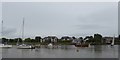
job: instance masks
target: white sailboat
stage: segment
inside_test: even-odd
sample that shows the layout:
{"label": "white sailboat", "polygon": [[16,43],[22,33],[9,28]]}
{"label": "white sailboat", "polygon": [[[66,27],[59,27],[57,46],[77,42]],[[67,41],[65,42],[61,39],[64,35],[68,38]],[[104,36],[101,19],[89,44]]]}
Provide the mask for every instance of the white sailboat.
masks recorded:
{"label": "white sailboat", "polygon": [[36,48],[30,45],[27,45],[23,44],[21,45],[20,45],[16,48],[21,49],[34,49]]}
{"label": "white sailboat", "polygon": [[11,48],[13,46],[11,45],[0,44],[0,47],[3,48]]}
{"label": "white sailboat", "polygon": [[[18,49],[34,49],[36,47],[33,46],[24,44],[24,40],[23,43],[23,44],[17,46]],[[24,39],[24,19],[23,17],[23,21],[22,32],[22,39]]]}
{"label": "white sailboat", "polygon": [[111,46],[114,46],[115,36],[114,36],[112,41]]}
{"label": "white sailboat", "polygon": [[[12,46],[13,45],[4,44],[0,44],[0,48],[11,48]],[[3,37],[3,21],[2,19],[2,23],[1,27],[2,25],[1,30],[2,28],[1,33],[1,37],[2,35],[1,41]]]}
{"label": "white sailboat", "polygon": [[51,43],[49,43],[48,46],[48,48],[53,48],[53,44]]}

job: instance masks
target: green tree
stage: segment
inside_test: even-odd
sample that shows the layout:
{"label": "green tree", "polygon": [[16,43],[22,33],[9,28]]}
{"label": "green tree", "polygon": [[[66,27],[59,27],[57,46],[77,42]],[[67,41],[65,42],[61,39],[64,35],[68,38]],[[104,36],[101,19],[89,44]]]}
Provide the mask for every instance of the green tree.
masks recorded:
{"label": "green tree", "polygon": [[73,35],[72,39],[76,39]]}
{"label": "green tree", "polygon": [[85,42],[90,43],[94,43],[94,41],[93,36],[87,36],[83,39],[89,39]]}
{"label": "green tree", "polygon": [[83,37],[79,37],[80,40],[83,40]]}
{"label": "green tree", "polygon": [[31,42],[31,38],[27,38],[23,41],[26,42]]}
{"label": "green tree", "polygon": [[79,38],[81,45],[84,41],[83,37],[79,37],[78,40]]}
{"label": "green tree", "polygon": [[7,44],[8,43],[8,39],[6,38],[2,38],[2,42],[3,44]]}
{"label": "green tree", "polygon": [[40,42],[42,38],[40,36],[36,36],[38,37],[35,37],[35,42]]}
{"label": "green tree", "polygon": [[99,44],[102,43],[102,35],[98,34],[94,34],[94,40],[95,44]]}

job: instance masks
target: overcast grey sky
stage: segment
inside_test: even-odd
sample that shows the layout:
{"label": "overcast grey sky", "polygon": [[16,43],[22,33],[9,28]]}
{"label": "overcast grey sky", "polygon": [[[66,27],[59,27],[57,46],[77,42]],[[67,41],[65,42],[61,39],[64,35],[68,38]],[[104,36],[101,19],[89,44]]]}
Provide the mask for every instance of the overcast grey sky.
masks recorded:
{"label": "overcast grey sky", "polygon": [[23,16],[25,19],[25,36],[28,37],[34,37],[37,35],[44,37],[45,36],[55,35],[59,37],[64,36],[74,36],[78,37],[83,36],[92,35],[96,33],[99,33],[103,35],[104,36],[113,36],[115,33],[117,36],[118,32],[118,9],[117,2],[115,3],[116,2],[107,3],[103,2],[99,3],[92,2],[88,2],[72,3],[74,2],[68,3],[63,3],[57,2],[59,3],[45,2],[47,3],[39,2],[28,2],[30,3],[25,2],[11,3],[13,2],[7,3],[9,2],[6,2],[2,4],[2,15],[4,23],[4,36],[10,38],[21,37],[22,24]]}

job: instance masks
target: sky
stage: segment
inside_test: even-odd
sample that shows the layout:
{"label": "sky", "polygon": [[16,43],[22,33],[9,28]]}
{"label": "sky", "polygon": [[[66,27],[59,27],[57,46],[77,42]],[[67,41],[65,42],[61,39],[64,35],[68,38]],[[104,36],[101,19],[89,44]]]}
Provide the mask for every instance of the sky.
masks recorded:
{"label": "sky", "polygon": [[119,2],[119,0],[0,0],[2,2]]}
{"label": "sky", "polygon": [[35,36],[39,36],[43,37],[48,36],[55,36],[59,37],[64,36],[68,36],[83,37],[95,34],[96,33],[102,34],[104,36],[113,36],[114,34],[117,35],[118,33],[118,6],[117,2],[3,2],[2,5],[2,18],[4,22],[3,35],[4,37],[11,38],[21,37],[22,31],[22,26],[23,16],[25,19],[25,31],[24,33],[25,37],[29,37],[34,38]]}

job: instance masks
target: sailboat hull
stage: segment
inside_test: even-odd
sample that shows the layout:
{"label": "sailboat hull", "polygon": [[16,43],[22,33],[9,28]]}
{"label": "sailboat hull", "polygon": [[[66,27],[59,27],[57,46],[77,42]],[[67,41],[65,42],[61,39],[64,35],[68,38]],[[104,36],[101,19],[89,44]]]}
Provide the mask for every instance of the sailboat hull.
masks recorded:
{"label": "sailboat hull", "polygon": [[12,48],[12,45],[6,45],[2,44],[1,43],[0,48]]}
{"label": "sailboat hull", "polygon": [[31,46],[18,46],[18,49],[35,49],[35,47]]}
{"label": "sailboat hull", "polygon": [[111,46],[114,46],[115,36],[114,36],[112,41]]}

